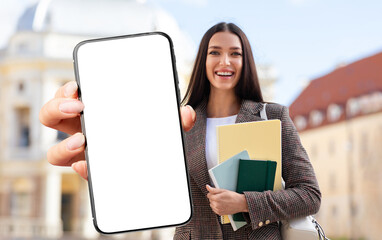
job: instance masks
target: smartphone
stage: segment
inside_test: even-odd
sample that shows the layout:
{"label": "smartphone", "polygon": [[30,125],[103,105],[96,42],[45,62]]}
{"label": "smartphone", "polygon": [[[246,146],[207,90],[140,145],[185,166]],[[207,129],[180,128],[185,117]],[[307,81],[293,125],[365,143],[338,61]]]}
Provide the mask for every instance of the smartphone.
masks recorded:
{"label": "smartphone", "polygon": [[182,225],[188,222],[192,215],[192,205],[180,115],[180,97],[173,45],[170,36],[161,32],[139,34],[88,40],[79,43],[74,50],[74,64],[76,81],[79,87],[79,99],[83,102],[85,107],[81,115],[82,130],[86,140],[85,155],[88,166],[88,180],[94,226],[101,233],[116,233]]}

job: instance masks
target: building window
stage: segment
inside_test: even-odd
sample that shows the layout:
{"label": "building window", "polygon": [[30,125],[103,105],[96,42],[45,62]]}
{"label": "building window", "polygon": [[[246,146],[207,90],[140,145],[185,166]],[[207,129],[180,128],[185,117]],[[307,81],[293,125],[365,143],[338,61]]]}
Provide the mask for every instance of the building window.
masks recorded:
{"label": "building window", "polygon": [[297,116],[296,118],[295,116],[294,122],[296,126],[297,130],[301,130],[305,129],[307,125],[307,121],[305,117],[301,116]]}
{"label": "building window", "polygon": [[368,151],[368,137],[366,132],[363,132],[361,135],[361,139],[360,146],[362,155],[366,155]]}
{"label": "building window", "polygon": [[360,104],[358,100],[358,99],[353,98],[348,100],[346,106],[346,110],[347,116],[351,117],[357,115],[359,113],[360,109]]}
{"label": "building window", "polygon": [[382,92],[376,92],[372,94],[371,95],[371,108],[372,112],[376,112],[381,110],[382,108]]}
{"label": "building window", "polygon": [[16,145],[19,147],[28,147],[31,145],[30,138],[30,112],[29,108],[17,108],[16,111],[16,132],[17,130],[16,137],[17,135],[16,141]]}
{"label": "building window", "polygon": [[316,160],[317,158],[317,148],[316,144],[312,144],[310,153],[310,157],[312,160]]}
{"label": "building window", "polygon": [[317,126],[321,124],[323,122],[324,118],[324,117],[321,111],[315,110],[313,110],[310,114],[310,122],[312,126]]}
{"label": "building window", "polygon": [[332,206],[331,210],[332,214],[332,217],[336,217],[337,213],[338,209],[337,211],[337,206]]}
{"label": "building window", "polygon": [[363,95],[365,96],[361,96],[358,101],[359,101],[360,109],[363,114],[366,114],[372,112],[372,103],[371,99],[372,100],[370,95]]}
{"label": "building window", "polygon": [[61,141],[67,138],[68,137],[70,136],[66,133],[59,131],[57,131],[57,135],[56,139],[59,141]]}
{"label": "building window", "polygon": [[353,139],[350,135],[349,138],[348,137],[345,143],[345,150],[349,152],[351,152],[353,149],[353,144],[354,146],[353,141]]}
{"label": "building window", "polygon": [[20,130],[21,130],[21,132],[19,140],[19,146],[22,147],[26,147],[30,146],[30,131],[29,126],[22,126]]}
{"label": "building window", "polygon": [[24,53],[28,52],[29,48],[28,44],[26,43],[28,42],[20,42],[17,47],[18,54],[19,53]]}
{"label": "building window", "polygon": [[25,192],[12,192],[11,197],[10,208],[11,216],[16,217],[21,217],[30,216],[32,208],[31,207],[31,196],[29,193]]}
{"label": "building window", "polygon": [[330,173],[329,178],[329,187],[331,191],[335,192],[337,187],[336,176],[336,174],[334,173]]}
{"label": "building window", "polygon": [[351,215],[352,217],[356,217],[358,213],[358,208],[356,204],[354,203],[352,203],[351,206]]}
{"label": "building window", "polygon": [[335,153],[335,142],[334,140],[330,140],[329,142],[328,149],[329,155],[334,155]]}
{"label": "building window", "polygon": [[328,108],[327,115],[328,120],[332,122],[339,120],[342,114],[342,109],[339,105],[335,104],[330,104]]}
{"label": "building window", "polygon": [[24,91],[25,87],[23,82],[21,80],[18,84],[18,92],[21,93]]}

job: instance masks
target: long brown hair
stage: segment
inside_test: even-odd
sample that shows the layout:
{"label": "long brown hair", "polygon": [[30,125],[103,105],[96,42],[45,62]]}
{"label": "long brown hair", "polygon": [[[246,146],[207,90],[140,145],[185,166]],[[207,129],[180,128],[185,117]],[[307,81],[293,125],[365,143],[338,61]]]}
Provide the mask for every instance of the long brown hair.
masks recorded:
{"label": "long brown hair", "polygon": [[241,42],[243,51],[243,63],[241,76],[238,83],[235,87],[235,94],[241,99],[246,99],[258,102],[263,102],[263,99],[258,78],[254,60],[250,44],[245,34],[239,27],[232,23],[221,22],[211,27],[204,35],[201,41],[194,65],[189,84],[185,95],[182,101],[182,104],[188,104],[195,108],[199,104],[205,99],[209,97],[210,89],[210,84],[207,78],[206,71],[206,64],[207,52],[210,39],[215,33],[227,31],[232,33],[238,36]]}

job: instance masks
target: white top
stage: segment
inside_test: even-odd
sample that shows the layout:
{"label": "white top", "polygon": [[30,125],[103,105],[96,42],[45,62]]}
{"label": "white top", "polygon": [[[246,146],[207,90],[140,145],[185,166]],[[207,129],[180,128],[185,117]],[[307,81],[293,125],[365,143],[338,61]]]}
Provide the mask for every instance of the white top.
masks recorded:
{"label": "white top", "polygon": [[217,165],[218,163],[217,142],[216,132],[216,128],[217,126],[233,124],[235,123],[237,115],[227,117],[219,118],[207,118],[206,133],[206,156],[207,166],[208,170]]}

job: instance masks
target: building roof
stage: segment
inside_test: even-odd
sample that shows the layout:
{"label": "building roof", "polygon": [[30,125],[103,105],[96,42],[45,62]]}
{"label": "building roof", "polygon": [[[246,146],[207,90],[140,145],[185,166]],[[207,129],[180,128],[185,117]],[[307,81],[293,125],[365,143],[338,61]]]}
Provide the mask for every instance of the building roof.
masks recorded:
{"label": "building roof", "polygon": [[39,0],[24,11],[18,21],[16,33],[34,32],[35,33],[53,33],[64,34],[70,36],[81,36],[89,38],[109,37],[114,36],[145,32],[162,31],[168,34],[172,38],[177,56],[178,63],[183,63],[178,65],[180,72],[185,72],[189,71],[180,68],[188,68],[192,63],[195,50],[195,45],[185,32],[180,29],[175,19],[163,9],[153,4],[146,3],[146,0]]}
{"label": "building roof", "polygon": [[171,17],[162,10],[151,6],[140,1],[134,0],[41,0],[28,8],[19,19],[17,26],[17,31],[52,32],[85,35],[104,35],[127,34],[135,32],[150,31],[156,31],[161,23],[158,18],[163,19],[164,15],[172,24],[176,24],[174,19],[170,19]]}
{"label": "building roof", "polygon": [[346,106],[347,101],[350,99],[373,93],[382,91],[382,52],[374,55],[360,60],[342,67],[338,68],[332,72],[326,75],[313,80],[309,84],[301,93],[290,106],[290,113],[292,120],[297,116],[309,116],[310,113],[315,110],[326,112],[326,109],[332,104],[336,104],[340,106]]}

